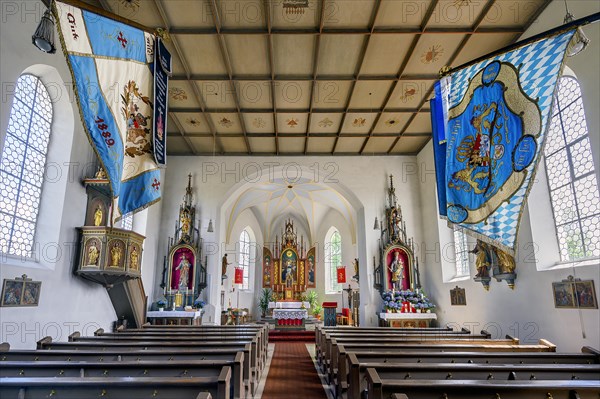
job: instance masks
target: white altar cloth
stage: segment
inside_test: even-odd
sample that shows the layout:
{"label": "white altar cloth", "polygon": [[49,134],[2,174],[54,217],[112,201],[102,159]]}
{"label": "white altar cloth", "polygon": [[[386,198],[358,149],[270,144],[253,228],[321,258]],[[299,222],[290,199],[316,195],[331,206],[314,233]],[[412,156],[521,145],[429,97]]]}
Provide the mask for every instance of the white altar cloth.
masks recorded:
{"label": "white altar cloth", "polygon": [[273,309],[273,318],[278,320],[281,319],[292,319],[296,320],[301,319],[307,319],[308,313],[306,309]]}
{"label": "white altar cloth", "polygon": [[381,319],[387,320],[404,319],[408,319],[413,320],[417,319],[430,320],[437,320],[437,315],[434,313],[380,313],[379,315]]}
{"label": "white altar cloth", "polygon": [[306,309],[310,308],[309,302],[291,301],[287,301],[283,302],[269,302],[268,308],[271,309],[301,309],[303,304]]}
{"label": "white altar cloth", "polygon": [[147,311],[147,318],[191,318],[195,319],[201,317],[202,311],[191,312],[183,311],[170,311],[164,310],[166,311]]}

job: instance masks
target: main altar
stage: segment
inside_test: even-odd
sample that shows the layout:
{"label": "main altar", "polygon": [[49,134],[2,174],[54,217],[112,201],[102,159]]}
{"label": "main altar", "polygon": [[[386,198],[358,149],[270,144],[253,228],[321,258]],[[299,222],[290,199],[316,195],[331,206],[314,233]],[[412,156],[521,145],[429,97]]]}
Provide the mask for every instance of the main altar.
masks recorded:
{"label": "main altar", "polygon": [[282,232],[281,239],[277,236],[272,248],[264,247],[263,252],[263,287],[272,289],[274,297],[277,301],[299,301],[306,290],[315,287],[315,247],[305,251],[303,236],[298,242],[298,236],[292,220],[287,220],[285,224],[285,228]]}

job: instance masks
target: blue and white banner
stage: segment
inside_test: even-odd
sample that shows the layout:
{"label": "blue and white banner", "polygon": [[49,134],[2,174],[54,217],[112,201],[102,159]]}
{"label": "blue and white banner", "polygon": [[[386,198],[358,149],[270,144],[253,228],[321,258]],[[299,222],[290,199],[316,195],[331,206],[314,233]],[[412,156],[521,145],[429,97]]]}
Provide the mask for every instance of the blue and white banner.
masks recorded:
{"label": "blue and white banner", "polygon": [[447,81],[435,85],[436,98],[431,102],[434,145],[440,215],[452,223],[460,225],[466,233],[490,243],[509,253],[514,255],[519,222],[543,146],[552,111],[555,88],[564,61],[565,51],[574,31],[570,31],[546,38],[493,57],[452,73],[446,77]]}
{"label": "blue and white banner", "polygon": [[166,167],[166,140],[167,124],[168,94],[168,80],[172,73],[171,56],[167,49],[162,42],[161,38],[157,36],[155,44],[154,73],[154,108],[153,139],[154,157],[156,162],[159,167]]}
{"label": "blue and white banner", "polygon": [[136,28],[57,1],[55,7],[62,47],[72,74],[82,122],[92,145],[109,178],[114,201],[113,211],[115,220],[128,213],[138,211],[161,199],[160,172],[153,156],[152,134],[153,120],[153,85],[152,66],[154,59],[154,36]]}

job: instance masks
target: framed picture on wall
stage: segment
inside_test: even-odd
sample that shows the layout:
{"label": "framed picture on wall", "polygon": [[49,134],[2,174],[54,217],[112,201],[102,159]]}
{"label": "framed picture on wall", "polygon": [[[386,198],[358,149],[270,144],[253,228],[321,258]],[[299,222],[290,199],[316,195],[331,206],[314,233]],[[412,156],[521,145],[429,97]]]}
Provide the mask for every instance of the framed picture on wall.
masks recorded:
{"label": "framed picture on wall", "polygon": [[576,303],[579,308],[588,309],[598,309],[597,299],[596,297],[594,284],[593,280],[587,280],[583,281],[578,281],[574,282],[574,290]]}
{"label": "framed picture on wall", "polygon": [[453,306],[466,306],[466,290],[457,286],[455,288],[450,290],[450,294],[451,304]]}
{"label": "framed picture on wall", "polygon": [[597,297],[593,280],[584,280],[576,279],[572,276],[568,276],[568,278],[559,282],[552,283],[554,300],[556,308],[565,308],[598,309]]}
{"label": "framed picture on wall", "polygon": [[0,306],[5,307],[30,306],[38,306],[41,289],[41,282],[37,281],[33,281],[25,275],[13,279],[4,279],[3,281]]}
{"label": "framed picture on wall", "polygon": [[575,302],[573,292],[573,284],[570,282],[556,282],[552,283],[553,291],[554,303],[556,308],[575,308]]}

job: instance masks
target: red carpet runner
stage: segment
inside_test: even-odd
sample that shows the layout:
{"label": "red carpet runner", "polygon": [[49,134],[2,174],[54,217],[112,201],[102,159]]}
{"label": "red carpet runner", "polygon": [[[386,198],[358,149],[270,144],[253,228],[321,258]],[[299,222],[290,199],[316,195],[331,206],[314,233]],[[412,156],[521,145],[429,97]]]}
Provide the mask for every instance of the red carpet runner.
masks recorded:
{"label": "red carpet runner", "polygon": [[277,342],[275,346],[273,357],[270,366],[262,397],[264,399],[327,399],[327,397],[308,351],[304,342]]}

